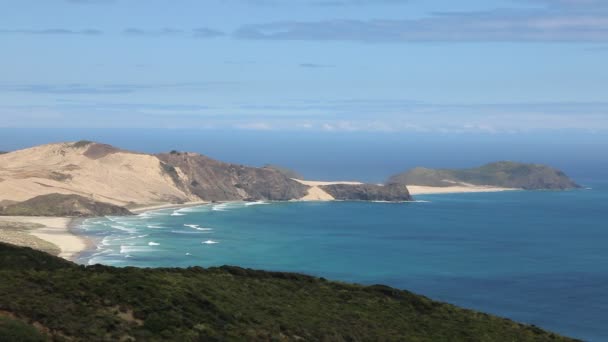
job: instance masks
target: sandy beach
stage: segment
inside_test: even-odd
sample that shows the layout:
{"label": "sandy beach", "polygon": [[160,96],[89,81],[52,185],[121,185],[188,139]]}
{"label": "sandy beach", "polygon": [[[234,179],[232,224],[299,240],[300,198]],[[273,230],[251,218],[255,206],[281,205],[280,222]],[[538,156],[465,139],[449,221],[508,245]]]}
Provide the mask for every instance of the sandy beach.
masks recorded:
{"label": "sandy beach", "polygon": [[203,205],[211,203],[207,201],[194,201],[192,202],[188,202],[181,204],[174,204],[168,203],[149,206],[139,207],[128,209],[134,213],[142,213],[148,211],[166,209],[178,208],[182,208]]}
{"label": "sandy beach", "polygon": [[412,196],[430,194],[442,194],[465,193],[497,192],[508,191],[522,190],[521,189],[511,188],[504,188],[488,186],[462,185],[457,186],[439,187],[408,185],[407,187],[409,191]]}
{"label": "sandy beach", "polygon": [[[408,190],[412,196],[430,194],[443,194],[466,193],[495,192],[520,190],[522,189],[496,187],[490,186],[482,186],[464,183],[458,183],[457,185],[445,187],[439,187],[412,185],[407,185]],[[297,179],[293,178],[293,180],[312,187],[308,190],[308,194],[300,199],[302,201],[329,201],[334,200],[334,197],[320,188],[320,186],[338,184],[358,185],[364,183],[352,181],[313,181]]]}
{"label": "sandy beach", "polygon": [[58,256],[66,259],[71,260],[79,253],[85,250],[87,246],[86,240],[74,234],[70,231],[70,224],[73,219],[64,217],[34,217],[12,216],[1,216],[0,222],[7,223],[18,223],[26,226],[30,223],[33,228],[23,231],[23,233],[49,242],[60,249]]}
{"label": "sandy beach", "polygon": [[311,187],[308,191],[307,195],[297,200],[300,201],[331,201],[336,199],[324,190],[320,188],[320,186],[329,185],[340,184],[357,185],[364,184],[360,182],[348,181],[316,181],[304,180],[293,178],[292,179],[302,184],[307,185]]}
{"label": "sandy beach", "polygon": [[[72,260],[89,247],[86,239],[71,232],[70,228],[78,219],[66,217],[40,217],[18,216],[0,216],[0,224],[4,230],[0,231],[0,241],[16,244],[46,251],[68,260]],[[446,187],[438,187],[407,185],[411,195],[466,193],[511,191],[520,189],[505,188],[486,186],[478,186],[466,184]],[[319,186],[337,184],[363,184],[359,182],[347,181],[312,181],[293,179],[311,187],[306,195],[298,200],[303,201],[331,201],[335,198],[320,188]],[[195,201],[181,204],[174,204],[170,203],[139,207],[130,209],[133,213],[140,213],[153,210],[180,208],[209,204],[209,201]]]}

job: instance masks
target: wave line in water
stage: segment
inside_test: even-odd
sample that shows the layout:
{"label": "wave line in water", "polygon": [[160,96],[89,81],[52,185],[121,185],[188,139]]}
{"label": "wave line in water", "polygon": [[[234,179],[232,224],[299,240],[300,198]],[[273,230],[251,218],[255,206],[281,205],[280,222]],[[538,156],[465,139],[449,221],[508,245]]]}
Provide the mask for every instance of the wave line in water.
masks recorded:
{"label": "wave line in water", "polygon": [[253,202],[249,202],[245,203],[245,206],[263,205],[269,204],[270,204],[270,203],[263,201],[257,201]]}

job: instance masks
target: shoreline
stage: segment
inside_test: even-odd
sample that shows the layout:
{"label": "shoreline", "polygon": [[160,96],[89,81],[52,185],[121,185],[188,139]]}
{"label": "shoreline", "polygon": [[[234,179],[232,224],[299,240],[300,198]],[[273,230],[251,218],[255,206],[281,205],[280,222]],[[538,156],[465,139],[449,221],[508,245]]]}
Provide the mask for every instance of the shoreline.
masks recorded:
{"label": "shoreline", "polygon": [[519,191],[523,189],[515,188],[506,188],[487,186],[458,186],[436,187],[429,186],[407,185],[408,190],[412,196],[422,195],[441,194],[451,194],[474,193],[503,192],[506,191]]}
{"label": "shoreline", "polygon": [[174,209],[192,207],[203,205],[212,204],[212,202],[206,201],[195,201],[193,202],[188,202],[180,204],[176,204],[170,203],[153,205],[149,206],[136,207],[131,209],[129,209],[132,213],[139,214],[146,212],[151,211],[166,209]]}
{"label": "shoreline", "polygon": [[[24,223],[43,226],[33,228],[24,233],[48,242],[60,249],[59,257],[74,262],[87,253],[96,250],[97,244],[91,239],[80,233],[79,228],[87,218],[77,217],[53,217],[31,216],[0,216],[0,221]],[[420,195],[443,194],[474,193],[516,191],[521,189],[480,186],[460,186],[438,187],[407,185],[412,196]],[[203,201],[197,201],[179,204],[169,203],[138,207],[129,209],[133,213],[137,215],[146,212],[167,209],[178,209],[213,204],[215,202]],[[322,198],[303,198],[284,202],[318,202],[337,201],[334,199],[329,199],[318,196]]]}
{"label": "shoreline", "polygon": [[70,261],[74,261],[78,255],[87,249],[87,239],[80,235],[72,231],[73,225],[78,224],[78,218],[66,217],[52,217],[30,216],[1,216],[0,220],[6,222],[12,222],[24,224],[30,224],[35,227],[25,230],[23,233],[40,239],[50,243],[60,249],[58,256]]}

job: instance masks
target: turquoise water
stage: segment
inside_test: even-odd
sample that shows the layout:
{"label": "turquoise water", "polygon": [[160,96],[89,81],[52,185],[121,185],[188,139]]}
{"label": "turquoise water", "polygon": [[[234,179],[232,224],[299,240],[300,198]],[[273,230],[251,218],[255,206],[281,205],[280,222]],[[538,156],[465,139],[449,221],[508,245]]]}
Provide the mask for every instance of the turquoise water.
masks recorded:
{"label": "turquoise water", "polygon": [[514,192],[416,196],[419,202],[398,204],[345,202],[318,203],[239,203],[217,204],[177,210],[159,210],[132,217],[95,218],[84,222],[82,232],[98,241],[98,249],[80,258],[83,263],[99,263],[120,266],[206,266],[230,264],[259,269],[302,272],[332,279],[368,284],[381,283],[410,290],[436,299],[530,323],[571,336],[596,341],[608,340],[608,183],[592,185],[593,189],[558,192]]}

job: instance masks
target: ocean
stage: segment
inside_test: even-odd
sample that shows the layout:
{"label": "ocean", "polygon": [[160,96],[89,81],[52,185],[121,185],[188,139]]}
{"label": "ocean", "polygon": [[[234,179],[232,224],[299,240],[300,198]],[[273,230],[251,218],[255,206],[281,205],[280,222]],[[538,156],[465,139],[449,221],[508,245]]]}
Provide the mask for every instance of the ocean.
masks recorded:
{"label": "ocean", "polygon": [[94,218],[84,221],[77,231],[96,242],[97,248],[82,255],[78,261],[85,264],[98,263],[117,266],[170,267],[234,265],[258,269],[300,272],[336,280],[368,284],[385,284],[427,296],[434,299],[532,324],[566,335],[592,341],[608,341],[608,182],[586,183],[591,188],[568,191],[524,191],[416,196],[416,203],[374,203],[354,202],[226,203],[179,209],[156,210],[131,217]]}

